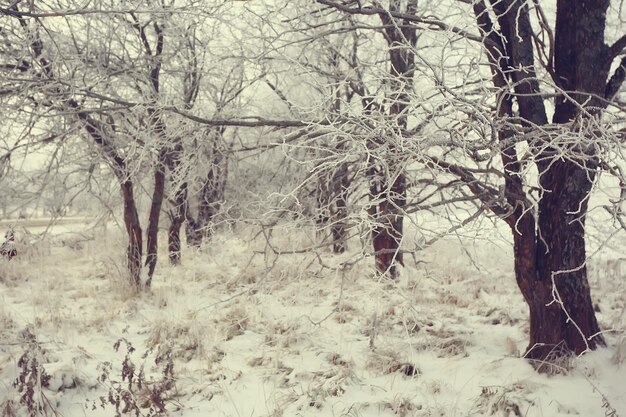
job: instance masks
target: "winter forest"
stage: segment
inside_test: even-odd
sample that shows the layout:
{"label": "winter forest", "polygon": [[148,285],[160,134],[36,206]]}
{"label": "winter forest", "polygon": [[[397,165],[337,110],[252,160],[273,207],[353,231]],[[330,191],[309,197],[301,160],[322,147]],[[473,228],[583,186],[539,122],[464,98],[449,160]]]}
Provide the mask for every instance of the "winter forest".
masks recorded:
{"label": "winter forest", "polygon": [[0,0],[0,231],[5,235],[0,254],[0,416],[233,416],[402,416],[626,416],[626,5],[615,0]]}

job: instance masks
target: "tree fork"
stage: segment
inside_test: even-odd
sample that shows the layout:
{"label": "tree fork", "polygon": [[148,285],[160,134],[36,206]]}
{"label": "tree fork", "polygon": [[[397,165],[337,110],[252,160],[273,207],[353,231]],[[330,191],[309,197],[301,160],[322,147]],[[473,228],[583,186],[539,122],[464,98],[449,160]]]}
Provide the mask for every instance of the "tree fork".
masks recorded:
{"label": "tree fork", "polygon": [[[605,344],[593,308],[587,276],[585,245],[585,220],[588,198],[594,181],[593,154],[588,154],[583,142],[569,146],[575,156],[555,161],[538,155],[539,181],[544,192],[536,208],[527,205],[525,196],[518,158],[513,146],[500,151],[503,164],[510,173],[505,182],[507,201],[515,210],[505,219],[513,232],[516,281],[530,310],[530,334],[526,357],[543,361],[572,353],[579,354]],[[578,103],[567,97],[557,98],[553,122],[559,124],[595,115],[602,104],[588,95],[603,97],[608,72],[603,45],[607,0],[589,3],[559,0],[557,10],[554,71],[560,87],[576,94],[570,94]],[[534,56],[527,6],[518,0],[491,2],[500,28],[495,29],[483,1],[476,2],[473,6],[479,28],[485,40],[484,44],[491,65],[494,85],[501,90],[499,100],[498,119],[512,117],[511,97],[517,101],[523,125],[547,125],[547,116],[534,71]],[[512,133],[501,127],[498,133],[499,140],[505,144]],[[591,114],[579,115],[580,109],[585,106],[592,106]],[[509,81],[514,83],[514,92],[509,91]]]}

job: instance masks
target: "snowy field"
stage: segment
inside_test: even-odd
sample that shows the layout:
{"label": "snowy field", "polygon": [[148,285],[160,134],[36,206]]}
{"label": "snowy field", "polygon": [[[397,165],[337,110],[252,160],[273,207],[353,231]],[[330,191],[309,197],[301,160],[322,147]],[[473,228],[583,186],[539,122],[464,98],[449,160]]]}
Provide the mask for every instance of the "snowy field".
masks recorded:
{"label": "snowy field", "polygon": [[[43,240],[21,247],[18,258],[0,262],[0,395],[2,416],[19,416],[30,415],[69,416],[161,415],[250,417],[255,416],[447,416],[626,416],[626,286],[623,250],[606,247],[590,260],[592,291],[602,327],[611,347],[577,358],[548,374],[538,374],[520,355],[527,346],[527,309],[514,283],[510,245],[493,230],[483,230],[483,237],[451,236],[410,257],[398,283],[375,277],[369,257],[347,268],[333,268],[355,253],[339,258],[330,253],[269,256],[263,241],[247,230],[219,231],[212,243],[199,251],[185,250],[181,267],[170,267],[163,251],[150,293],[134,295],[124,281],[124,239],[118,229],[90,229],[82,222],[60,224]],[[302,232],[287,229],[274,231],[282,248],[295,247],[302,243]]]}

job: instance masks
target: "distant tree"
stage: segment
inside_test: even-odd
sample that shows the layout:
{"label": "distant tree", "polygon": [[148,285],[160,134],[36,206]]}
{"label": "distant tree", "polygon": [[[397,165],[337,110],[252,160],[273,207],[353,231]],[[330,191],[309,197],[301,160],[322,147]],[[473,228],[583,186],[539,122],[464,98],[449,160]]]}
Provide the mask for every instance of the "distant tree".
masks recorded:
{"label": "distant tree", "polygon": [[163,106],[159,96],[165,34],[163,24],[160,20],[172,14],[165,9],[155,10],[154,18],[144,22],[132,11],[113,9],[109,15],[101,10],[85,10],[74,14],[71,1],[60,12],[53,9],[41,12],[28,9],[24,12],[17,2],[1,12],[12,19],[5,34],[24,47],[21,51],[12,50],[3,55],[7,62],[2,67],[7,72],[20,75],[13,89],[7,91],[7,97],[22,98],[16,112],[31,113],[29,124],[31,129],[46,118],[62,121],[66,131],[53,137],[60,140],[70,135],[85,135],[108,163],[119,182],[124,206],[124,222],[129,238],[127,260],[131,283],[138,288],[142,286],[143,235],[135,194],[136,176],[145,161],[145,150],[156,149],[154,189],[148,228],[148,286],[156,264],[156,235],[163,193],[164,153],[168,140],[161,110]]}
{"label": "distant tree", "polygon": [[[4,56],[7,61],[3,68],[15,74],[21,74],[22,82],[11,92],[27,99],[22,102],[23,109],[18,109],[26,112],[32,108],[36,114],[44,115],[48,112],[61,112],[70,125],[81,126],[85,133],[101,151],[109,163],[120,182],[124,203],[124,219],[129,237],[128,254],[128,266],[132,282],[138,286],[140,282],[142,234],[134,196],[134,185],[130,175],[128,162],[115,144],[116,126],[111,117],[101,117],[102,113],[93,113],[83,101],[77,99],[74,89],[76,85],[69,79],[64,77],[72,72],[65,72],[63,52],[67,44],[55,44],[56,48],[51,47],[43,38],[42,33],[56,34],[56,31],[46,32],[43,23],[38,19],[30,17],[30,12],[22,12],[16,3],[9,9],[3,10],[3,14],[12,18],[9,34],[25,49],[18,55],[14,50]],[[86,56],[85,50],[78,50],[78,64],[83,65],[89,62],[90,57]],[[75,48],[80,48],[78,43],[74,43]]]}
{"label": "distant tree", "polygon": [[[327,107],[319,106],[324,115],[321,119],[328,119],[332,125],[339,127],[334,135],[336,139],[319,151],[327,156],[321,158],[323,169],[316,168],[317,175],[312,178],[323,185],[316,190],[324,192],[317,197],[320,213],[331,226],[334,251],[344,252],[348,236],[346,220],[348,216],[347,197],[352,192],[360,202],[364,191],[369,202],[366,206],[369,216],[368,226],[377,271],[392,278],[398,277],[398,267],[404,263],[401,247],[407,193],[406,158],[401,137],[407,129],[412,104],[417,36],[417,27],[408,20],[417,13],[417,3],[392,0],[387,8],[380,7],[363,15],[371,18],[361,21],[352,18],[364,12],[357,3],[320,2],[321,6],[311,6],[300,29],[301,44],[314,43],[319,49],[316,62],[307,54],[299,58],[298,63],[318,76],[318,82],[327,84],[326,97]],[[339,13],[331,18],[325,13],[328,8],[335,8]],[[378,53],[374,46],[386,47],[385,54]]]}

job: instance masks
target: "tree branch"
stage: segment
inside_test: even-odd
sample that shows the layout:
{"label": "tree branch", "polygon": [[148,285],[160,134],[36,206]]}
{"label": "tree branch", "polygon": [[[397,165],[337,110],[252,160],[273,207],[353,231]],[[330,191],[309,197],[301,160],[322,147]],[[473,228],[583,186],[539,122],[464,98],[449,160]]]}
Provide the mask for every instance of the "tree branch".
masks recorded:
{"label": "tree branch", "polygon": [[433,168],[440,169],[453,175],[463,182],[473,194],[495,214],[505,220],[513,214],[513,210],[505,205],[507,203],[498,198],[500,195],[499,191],[494,188],[481,183],[467,168],[444,161],[437,157],[430,157],[430,160],[425,162],[426,166]]}
{"label": "tree branch", "polygon": [[348,14],[368,16],[379,15],[387,15],[397,19],[402,19],[408,22],[418,23],[436,27],[438,30],[451,32],[462,36],[470,40],[483,43],[483,38],[458,27],[447,24],[439,19],[419,17],[410,13],[405,13],[390,11],[380,7],[367,6],[354,8],[341,3],[329,0],[315,0],[320,4],[331,7]]}
{"label": "tree branch", "polygon": [[621,60],[620,64],[608,81],[605,88],[604,97],[606,100],[611,101],[616,95],[621,87],[621,86],[626,79],[626,56]]}
{"label": "tree branch", "polygon": [[626,35],[623,35],[623,36],[610,46],[607,54],[607,58],[610,62],[611,61],[621,53],[626,47]]}
{"label": "tree branch", "polygon": [[0,15],[10,16],[20,18],[34,18],[38,19],[42,18],[75,16],[96,14],[105,15],[118,15],[130,13],[141,14],[148,14],[152,15],[157,14],[170,14],[175,9],[163,9],[159,10],[147,9],[125,9],[121,8],[117,10],[89,9],[88,8],[60,10],[47,12],[39,12],[21,11],[14,7],[14,5],[9,7],[0,7]]}

